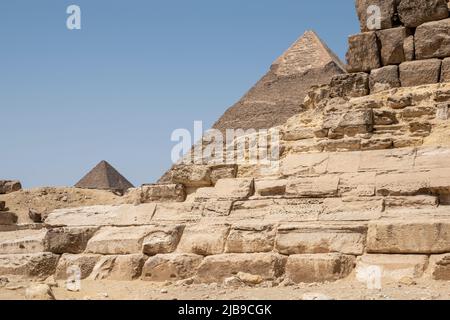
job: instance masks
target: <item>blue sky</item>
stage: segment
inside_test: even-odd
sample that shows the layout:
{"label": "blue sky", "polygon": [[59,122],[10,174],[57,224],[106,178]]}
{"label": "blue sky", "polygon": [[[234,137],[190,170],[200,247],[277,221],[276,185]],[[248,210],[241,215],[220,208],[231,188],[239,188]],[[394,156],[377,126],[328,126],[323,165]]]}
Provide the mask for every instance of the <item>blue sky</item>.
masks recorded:
{"label": "blue sky", "polygon": [[[171,164],[171,150],[175,143],[169,140],[173,130],[179,128],[193,129],[193,121],[202,120],[207,128],[230,106],[236,102],[268,69],[271,63],[306,30],[313,29],[343,59],[347,47],[346,36],[359,31],[353,0],[304,1],[300,0],[109,0],[38,0],[2,0],[0,4],[0,179],[20,179],[25,187],[73,185],[90,169],[101,160],[108,160],[135,185],[156,181]],[[66,27],[66,8],[72,4],[80,5],[82,12],[82,29],[69,31]]]}

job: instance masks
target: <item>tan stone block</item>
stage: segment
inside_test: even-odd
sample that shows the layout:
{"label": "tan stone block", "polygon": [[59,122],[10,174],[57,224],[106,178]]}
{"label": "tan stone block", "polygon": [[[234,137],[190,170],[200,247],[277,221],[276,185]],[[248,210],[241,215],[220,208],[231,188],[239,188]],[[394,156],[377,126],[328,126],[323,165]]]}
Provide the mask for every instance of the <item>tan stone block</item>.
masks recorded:
{"label": "tan stone block", "polygon": [[255,190],[257,195],[264,196],[271,196],[284,195],[286,191],[287,182],[289,182],[285,179],[274,179],[270,180],[256,180],[255,183]]}
{"label": "tan stone block", "polygon": [[442,280],[449,281],[450,279],[450,254],[444,254],[442,255],[434,255],[430,257],[430,265],[429,267],[432,279],[437,280]]}
{"label": "tan stone block", "polygon": [[75,254],[82,253],[86,249],[87,243],[93,236],[98,229],[98,227],[65,227],[61,228],[57,228],[49,229],[46,233],[44,241],[46,247],[46,251],[52,252],[56,254],[61,254],[68,253]]}
{"label": "tan stone block", "polygon": [[178,246],[177,252],[184,253],[191,253],[205,256],[219,254],[224,252],[225,243],[230,230],[230,226],[216,225],[202,224],[200,225],[195,225],[187,226],[184,231]]}
{"label": "tan stone block", "polygon": [[58,262],[59,256],[51,253],[33,253],[29,254],[14,254],[0,255],[0,275],[15,275],[27,277],[33,277],[44,278],[54,274]]}
{"label": "tan stone block", "polygon": [[46,230],[22,230],[20,231],[0,232],[0,254],[25,254],[45,252],[46,250],[44,240],[46,234]]}
{"label": "tan stone block", "polygon": [[95,266],[99,261],[102,257],[101,255],[91,254],[63,254],[59,260],[56,270],[55,277],[56,280],[65,280],[74,275],[75,268],[79,268],[81,279],[85,279],[89,277],[93,270]]}
{"label": "tan stone block", "polygon": [[339,181],[339,177],[330,175],[331,176],[324,176],[309,178],[308,177],[302,178],[296,178],[288,180],[288,184],[286,188],[286,194],[301,197],[312,197],[310,198],[319,197],[332,197],[337,196]]}
{"label": "tan stone block", "polygon": [[155,226],[149,234],[145,238],[143,241],[143,253],[150,256],[158,254],[164,254],[171,253],[176,250],[178,244],[182,235],[184,228],[183,224],[176,226]]}
{"label": "tan stone block", "polygon": [[89,279],[94,280],[106,280],[127,281],[131,281],[137,279],[141,276],[143,266],[147,258],[145,255],[139,254],[134,254],[132,255],[121,255],[105,256],[101,257],[97,264],[95,266],[90,276],[89,275]]}
{"label": "tan stone block", "polygon": [[159,282],[181,280],[193,277],[195,274],[197,269],[203,258],[202,256],[191,254],[179,254],[175,253],[173,254],[159,254],[148,259],[143,267],[142,276],[142,280]]}
{"label": "tan stone block", "polygon": [[253,253],[270,252],[273,250],[276,231],[273,225],[257,224],[247,223],[233,226],[227,239],[225,250],[225,253]]}

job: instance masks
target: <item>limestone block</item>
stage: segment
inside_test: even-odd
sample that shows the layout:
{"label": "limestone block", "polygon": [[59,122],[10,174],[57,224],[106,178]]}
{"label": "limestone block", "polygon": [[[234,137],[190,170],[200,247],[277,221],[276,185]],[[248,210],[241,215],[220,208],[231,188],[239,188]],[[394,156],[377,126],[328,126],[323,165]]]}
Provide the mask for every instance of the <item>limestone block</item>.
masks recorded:
{"label": "limestone block", "polygon": [[13,254],[38,253],[46,251],[44,243],[44,239],[46,234],[46,230],[19,230],[21,231],[0,232],[0,254]]}
{"label": "limestone block", "polygon": [[29,277],[47,277],[54,274],[58,262],[59,256],[51,253],[33,253],[29,254],[16,254],[0,255],[0,275],[15,275]]}
{"label": "limestone block", "polygon": [[212,185],[211,176],[211,170],[209,166],[203,165],[178,165],[171,169],[171,179],[172,183],[181,184],[185,185],[187,187],[208,187]]}
{"label": "limestone block", "polygon": [[206,283],[221,282],[225,279],[241,272],[260,276],[265,280],[272,280],[281,276],[284,272],[284,266],[287,258],[274,253],[256,253],[254,254],[225,254],[206,257],[202,262],[198,268],[196,277],[199,282]]}
{"label": "limestone block", "polygon": [[185,201],[186,197],[186,193],[184,185],[178,184],[160,184],[156,185],[144,185],[140,188],[130,189],[127,194],[127,196],[136,203],[166,202],[181,202]]}
{"label": "limestone block", "polygon": [[332,112],[325,114],[323,121],[323,128],[329,129],[329,137],[333,139],[336,138],[343,138],[344,136],[353,137],[358,134],[363,134],[368,133],[373,131],[373,112],[370,108],[366,110],[355,110],[344,112]]}
{"label": "limestone block", "polygon": [[434,255],[430,257],[430,271],[432,279],[437,280],[442,280],[449,281],[450,279],[450,254],[445,254],[441,255]]}
{"label": "limestone block", "polygon": [[91,253],[115,255],[137,254],[142,252],[142,246],[144,238],[152,232],[153,228],[148,226],[143,227],[106,227],[99,230],[88,242],[86,250],[87,253]]}
{"label": "limestone block", "polygon": [[225,200],[240,200],[245,199],[254,194],[254,183],[253,179],[244,178],[234,179],[222,179],[216,182],[215,187],[209,188],[202,188],[198,189],[195,195],[196,200],[210,199]]}
{"label": "limestone block", "polygon": [[415,49],[416,59],[419,60],[435,58],[445,58],[450,56],[450,19],[430,22],[421,25],[416,29],[415,38]]}
{"label": "limestone block", "polygon": [[424,255],[396,255],[369,254],[358,257],[356,269],[357,275],[364,274],[369,268],[378,267],[381,272],[381,281],[390,280],[398,281],[405,277],[414,278],[420,278],[424,273],[424,271],[428,263],[428,256]]}
{"label": "limestone block", "polygon": [[0,211],[0,225],[7,226],[16,224],[18,220],[18,218],[16,214],[12,212],[4,212]]}
{"label": "limestone block", "polygon": [[137,279],[141,276],[142,272],[143,266],[146,260],[146,256],[141,254],[134,254],[132,255],[119,255],[105,256],[101,257],[93,269],[89,279],[94,280],[106,280],[127,281],[131,281]]}
{"label": "limestone block", "polygon": [[383,221],[373,222],[369,224],[367,243],[367,252],[372,253],[401,254],[438,254],[445,253],[450,251],[450,222],[446,221],[432,220],[412,220],[407,221],[400,220],[396,221]]}
{"label": "limestone block", "polygon": [[94,254],[63,254],[59,260],[56,270],[55,275],[55,280],[65,280],[75,275],[76,270],[80,270],[80,279],[84,279],[88,278],[91,274],[95,266],[100,260],[102,256]]}
{"label": "limestone block", "polygon": [[400,80],[403,87],[409,87],[430,84],[439,83],[440,74],[441,68],[441,60],[437,59],[430,59],[426,60],[420,60],[401,63],[399,68],[400,72]]}
{"label": "limestone block", "polygon": [[146,237],[143,242],[143,252],[147,255],[152,256],[157,254],[161,254],[172,253],[176,248],[179,242],[185,226],[179,225],[176,226],[162,226],[154,227],[152,231]]}
{"label": "limestone block", "polygon": [[205,256],[219,254],[223,253],[227,237],[229,233],[230,227],[226,225],[217,225],[201,224],[197,225],[187,226],[184,231],[178,246],[177,252],[184,253],[190,253]]}
{"label": "limestone block", "polygon": [[375,93],[386,90],[399,87],[401,86],[399,76],[399,71],[398,66],[388,66],[372,70],[370,76],[370,89],[371,93]]}
{"label": "limestone block", "polygon": [[46,250],[58,254],[69,253],[73,254],[82,253],[86,248],[88,242],[93,236],[98,229],[97,227],[64,227],[62,228],[57,228],[49,229],[45,235],[45,242]]}
{"label": "limestone block", "polygon": [[294,195],[300,197],[308,197],[312,198],[319,197],[317,198],[326,197],[333,197],[337,196],[339,181],[339,177],[331,175],[329,176],[323,176],[310,178],[306,177],[302,178],[293,178],[288,180],[288,184],[286,188],[286,193],[289,195]]}
{"label": "limestone block", "polygon": [[391,171],[406,170],[410,170],[413,168],[416,151],[412,148],[403,148],[405,149],[382,150],[366,151],[361,153],[361,157],[359,167],[359,171],[379,171],[386,172]]}
{"label": "limestone block", "polygon": [[197,267],[198,267],[203,259],[202,256],[191,254],[180,254],[175,253],[171,254],[159,254],[148,259],[145,263],[142,272],[142,280],[159,282],[181,280],[193,277],[195,275]]}
{"label": "limestone block", "polygon": [[[343,97],[358,97],[365,96],[369,94],[369,74],[361,72],[359,73],[344,74],[335,76],[331,79],[330,88],[330,98]],[[378,64],[369,70],[378,68],[381,66]]]}
{"label": "limestone block", "polygon": [[376,180],[376,190],[378,195],[385,196],[415,195],[430,189],[430,175],[426,172],[408,172],[406,173],[391,173],[381,174],[377,175]]}
{"label": "limestone block", "polygon": [[190,202],[185,202],[183,203],[158,203],[156,207],[155,212],[152,218],[152,221],[160,223],[164,223],[168,222],[173,223],[182,223],[188,221],[196,221],[201,218],[201,212],[193,212],[193,204]]}
{"label": "limestone block", "polygon": [[212,198],[211,200],[201,200],[205,202],[195,202],[193,206],[193,213],[198,214],[203,217],[216,217],[229,216],[233,204],[235,200],[221,200]]}
{"label": "limestone block", "polygon": [[379,197],[371,197],[367,198],[363,197],[349,197],[347,198],[332,198],[324,199],[324,210],[319,216],[319,221],[363,221],[372,220],[380,218],[384,207],[383,199]]}
{"label": "limestone block", "polygon": [[444,19],[449,16],[449,12],[446,0],[431,0],[427,1],[419,0],[401,0],[397,8],[400,20],[405,26],[410,27],[417,27],[426,22]]}
{"label": "limestone block", "polygon": [[270,180],[256,180],[255,183],[255,188],[256,194],[257,194],[261,196],[269,196],[284,195],[286,191],[287,181],[286,179],[274,179]]}
{"label": "limestone block", "polygon": [[339,193],[343,196],[366,197],[370,197],[375,196],[376,173],[372,172],[362,172],[360,173],[345,173],[341,175],[340,174]]}
{"label": "limestone block", "polygon": [[411,35],[406,38],[405,39],[403,45],[403,49],[405,57],[405,61],[411,61],[415,60],[415,42],[414,35]]}
{"label": "limestone block", "polygon": [[417,196],[391,197],[386,197],[384,200],[384,205],[386,210],[391,209],[400,208],[412,208],[416,209],[429,208],[435,208],[439,205],[439,201],[438,197],[434,196],[424,195],[419,195]]}
{"label": "limestone block", "polygon": [[441,82],[450,82],[450,58],[446,58],[442,61],[441,72],[441,79],[440,77]]}
{"label": "limestone block", "polygon": [[295,226],[290,225],[288,226],[280,226],[277,233],[275,245],[276,250],[283,255],[304,254],[329,253],[339,252],[346,254],[360,255],[364,252],[365,239],[367,228],[360,225],[352,226],[351,225],[345,226],[336,225],[336,226],[319,225]]}
{"label": "limestone block", "polygon": [[228,237],[226,242],[225,253],[256,253],[269,252],[273,251],[276,230],[273,225],[261,224],[254,224],[248,223],[233,226]]}
{"label": "limestone block", "polygon": [[[362,32],[371,31],[378,29],[382,29],[388,29],[393,27],[395,10],[395,0],[356,0],[355,3],[358,16],[360,23],[360,28]],[[373,10],[371,10],[370,6],[377,6],[381,11],[381,19],[379,28],[378,27],[373,18]]]}
{"label": "limestone block", "polygon": [[288,257],[286,268],[286,277],[296,283],[310,283],[330,281],[334,281],[345,278],[350,274],[354,267],[355,262],[355,258],[352,256],[337,254],[304,254],[300,255],[292,255]]}
{"label": "limestone block", "polygon": [[348,40],[349,48],[346,57],[349,72],[370,72],[370,70],[380,68],[381,66],[380,53],[380,49],[376,33],[374,32],[366,32],[350,36]]}
{"label": "limestone block", "polygon": [[381,61],[383,66],[400,64],[406,60],[404,48],[405,39],[411,35],[408,29],[404,27],[399,27],[395,28],[383,30],[377,32],[377,36],[381,44]]}
{"label": "limestone block", "polygon": [[282,175],[285,176],[300,175],[321,174],[325,173],[327,168],[328,160],[329,155],[321,153],[314,153],[310,154],[290,154],[285,157],[282,161],[281,166]]}
{"label": "limestone block", "polygon": [[22,186],[20,182],[18,181],[4,180],[0,180],[0,194],[6,194],[18,191],[22,189]]}
{"label": "limestone block", "polygon": [[218,165],[212,166],[210,167],[211,173],[211,180],[214,186],[216,184],[218,180],[225,179],[229,179],[236,178],[238,169],[238,166],[235,164],[232,164],[228,165]]}

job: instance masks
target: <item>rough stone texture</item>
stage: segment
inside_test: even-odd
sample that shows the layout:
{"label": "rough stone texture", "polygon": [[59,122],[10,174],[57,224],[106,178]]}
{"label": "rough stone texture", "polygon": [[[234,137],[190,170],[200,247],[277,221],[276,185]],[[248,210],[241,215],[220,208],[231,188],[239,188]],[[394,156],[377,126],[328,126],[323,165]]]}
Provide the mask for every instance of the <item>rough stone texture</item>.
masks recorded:
{"label": "rough stone texture", "polygon": [[44,239],[46,235],[46,230],[21,230],[23,231],[0,232],[0,254],[13,254],[36,253],[43,252],[47,251],[44,244]]}
{"label": "rough stone texture", "polygon": [[405,277],[414,278],[421,278],[428,263],[428,256],[422,255],[388,255],[370,254],[358,257],[356,270],[358,274],[364,274],[364,271],[375,266],[381,269],[382,280],[394,280],[398,281]]}
{"label": "rough stone texture", "polygon": [[[367,110],[355,110],[344,112],[343,111],[331,112],[325,115],[323,121],[322,128],[328,130],[328,137],[332,139],[338,139],[346,137],[354,137],[359,134],[369,133],[373,131],[373,111],[369,109]],[[329,140],[327,148],[332,149],[331,145]]]}
{"label": "rough stone texture", "polygon": [[211,188],[204,188],[198,189],[195,195],[197,200],[207,199],[222,200],[240,200],[245,199],[253,195],[254,191],[254,183],[253,179],[239,178],[241,179],[222,179],[217,181],[215,187]]}
{"label": "rough stone texture", "polygon": [[441,60],[435,59],[430,59],[428,60],[421,60],[406,62],[402,63],[399,68],[400,74],[400,80],[403,87],[417,86],[421,85],[438,83],[439,82],[441,67]]}
{"label": "rough stone texture", "polygon": [[380,42],[381,46],[381,61],[383,66],[400,64],[406,60],[404,49],[404,43],[406,39],[410,34],[408,29],[403,27],[399,27],[390,29],[378,31],[377,36]]}
{"label": "rough stone texture", "polygon": [[401,0],[397,8],[398,13],[401,21],[405,26],[410,27],[417,27],[425,22],[444,19],[449,16],[449,11],[446,0]]}
{"label": "rough stone texture", "polygon": [[375,69],[381,67],[380,54],[380,50],[378,41],[377,36],[375,32],[367,32],[363,33],[350,36],[348,40],[349,48],[346,57],[349,72],[370,72],[370,70]]}
{"label": "rough stone texture", "polygon": [[450,251],[450,223],[445,221],[430,221],[425,220],[421,221],[399,221],[373,222],[369,224],[367,243],[367,252],[372,253],[401,254],[438,254],[445,253]]}
{"label": "rough stone texture", "polygon": [[105,280],[128,281],[134,280],[140,277],[142,272],[143,266],[146,260],[146,256],[141,254],[135,254],[131,255],[102,256],[93,269],[89,279],[96,280]]}
{"label": "rough stone texture", "polygon": [[55,297],[50,286],[46,284],[35,284],[28,287],[25,292],[25,296],[27,300],[44,301],[51,301],[55,300]]}
{"label": "rough stone texture", "polygon": [[79,268],[80,274],[80,279],[84,279],[88,278],[91,274],[95,266],[99,261],[102,256],[94,254],[83,254],[79,255],[69,254],[63,254],[59,260],[56,270],[55,277],[56,280],[65,280],[74,275],[75,268]]}
{"label": "rough stone texture", "polygon": [[278,229],[275,247],[278,252],[285,255],[327,253],[339,252],[345,254],[361,255],[364,251],[366,231],[364,227],[340,226],[316,226],[311,226],[300,227],[290,226],[283,226]]}
{"label": "rough stone texture", "polygon": [[44,241],[47,251],[52,252],[56,254],[61,254],[68,253],[73,254],[82,253],[86,248],[88,242],[99,228],[75,227],[67,227],[65,228],[57,228],[51,229],[46,232]]}
{"label": "rough stone texture", "polygon": [[178,184],[161,184],[157,185],[145,185],[139,188],[134,189],[130,189],[127,195],[134,203],[140,203],[163,202],[184,202],[186,198],[186,191],[184,185]]}
{"label": "rough stone texture", "polygon": [[18,219],[17,215],[12,212],[4,212],[0,211],[0,225],[13,225],[17,223]]}
{"label": "rough stone texture", "polygon": [[370,87],[370,92],[373,94],[381,91],[388,90],[394,88],[400,87],[401,85],[399,77],[399,70],[398,66],[387,66],[378,69],[374,69],[371,71],[369,83]]}
{"label": "rough stone texture", "polygon": [[445,20],[429,22],[421,25],[416,29],[415,38],[415,51],[417,59],[444,58],[450,56],[450,19],[445,19]]}
{"label": "rough stone texture", "polygon": [[142,280],[158,282],[180,280],[190,278],[195,275],[197,268],[200,264],[203,258],[202,256],[191,254],[160,254],[148,259],[143,267],[142,276]]}
{"label": "rough stone texture", "polygon": [[404,39],[403,48],[405,57],[405,61],[411,61],[415,60],[415,43],[414,36],[412,35]]}
{"label": "rough stone texture", "polygon": [[349,256],[337,254],[307,254],[305,255],[292,255],[288,257],[286,267],[286,277],[296,283],[307,283],[331,281],[335,281],[347,277],[354,268],[355,260],[354,256]]}
{"label": "rough stone texture", "polygon": [[213,127],[222,131],[229,129],[267,129],[282,124],[290,117],[302,111],[302,103],[309,89],[313,85],[327,84],[334,75],[344,73],[345,68],[334,53],[324,44],[314,32],[308,31],[298,40],[279,58],[273,64],[270,70],[242,99],[229,109],[225,113],[214,125]]}
{"label": "rough stone texture", "polygon": [[369,94],[369,75],[365,73],[356,73],[352,74],[345,74],[333,77],[331,80],[330,89],[330,97],[357,97],[364,96]]}
{"label": "rough stone texture", "polygon": [[261,196],[272,196],[281,195],[285,194],[286,191],[287,181],[286,179],[276,179],[272,180],[259,180],[255,181],[255,193]]}
{"label": "rough stone texture", "polygon": [[198,268],[196,277],[198,281],[205,283],[221,282],[225,279],[234,275],[240,272],[261,276],[265,280],[272,280],[277,278],[283,274],[286,258],[280,255],[272,253],[257,253],[253,254],[228,254],[209,256],[204,259]]}
{"label": "rough stone texture", "polygon": [[145,237],[149,235],[152,231],[152,227],[126,227],[122,228],[110,227],[105,227],[96,233],[88,242],[86,250],[87,253],[92,253],[116,255],[136,254],[142,252],[142,244]]}
{"label": "rough stone texture", "polygon": [[194,226],[188,226],[186,227],[182,236],[177,251],[183,253],[190,253],[204,256],[220,254],[224,252],[225,243],[230,230],[230,226],[214,225],[198,225]]}
{"label": "rough stone texture", "polygon": [[236,178],[237,174],[238,167],[235,163],[230,165],[219,165],[211,166],[211,180],[214,186],[216,184],[218,180],[223,179],[225,179]]}
{"label": "rough stone texture", "polygon": [[164,227],[165,226],[156,227],[152,230],[148,236],[143,240],[143,251],[145,254],[150,256],[158,254],[163,254],[172,253],[176,249],[179,242],[184,229],[184,226],[179,225],[174,227],[170,226]]}
{"label": "rough stone texture", "polygon": [[255,224],[248,223],[248,224],[239,225],[232,228],[226,242],[225,253],[255,253],[270,252],[273,250],[276,231],[275,227],[271,225]]}
{"label": "rough stone texture", "polygon": [[22,186],[20,182],[18,181],[4,180],[0,180],[0,194],[6,194],[18,191],[22,189]]}
{"label": "rough stone texture", "polygon": [[432,256],[430,258],[430,271],[432,279],[437,280],[442,280],[449,281],[450,279],[450,254],[442,254],[444,255],[440,255]]}
{"label": "rough stone texture", "polygon": [[184,186],[188,187],[208,187],[212,185],[211,176],[211,171],[209,167],[205,165],[178,165],[173,167],[170,171],[170,181],[173,183],[186,185]]}
{"label": "rough stone texture", "polygon": [[5,201],[0,201],[0,212],[2,211],[6,211],[5,208],[6,210],[6,205]]}
{"label": "rough stone texture", "polygon": [[447,58],[442,61],[441,72],[441,76],[440,78],[441,82],[450,82],[450,58]]}
{"label": "rough stone texture", "polygon": [[46,278],[47,277],[54,274],[60,256],[49,253],[35,253],[33,254],[18,254],[0,255],[0,275],[14,275],[28,277]]}
{"label": "rough stone texture", "polygon": [[315,178],[302,178],[289,180],[288,184],[286,188],[286,193],[289,195],[294,195],[300,197],[308,197],[312,198],[317,197],[333,197],[337,195],[339,181],[339,177],[335,176],[328,177],[323,176]]}
{"label": "rough stone texture", "polygon": [[388,29],[393,27],[394,21],[394,15],[396,11],[395,5],[396,0],[356,0],[355,3],[358,16],[360,23],[360,28],[362,32],[371,31],[376,30],[372,27],[375,25],[372,17],[374,13],[368,14],[368,11],[372,5],[378,6],[381,10],[381,22],[380,29]]}

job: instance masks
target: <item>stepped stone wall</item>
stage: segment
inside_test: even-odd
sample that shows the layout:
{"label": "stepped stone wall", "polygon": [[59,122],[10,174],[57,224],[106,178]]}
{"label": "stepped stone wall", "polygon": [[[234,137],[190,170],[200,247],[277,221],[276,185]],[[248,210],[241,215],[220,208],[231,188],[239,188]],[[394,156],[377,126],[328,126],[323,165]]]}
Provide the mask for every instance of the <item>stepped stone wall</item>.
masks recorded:
{"label": "stepped stone wall", "polygon": [[[361,27],[361,33],[349,37],[349,49],[347,53],[348,71],[354,73],[359,72],[366,73],[369,77],[371,93],[391,88],[423,85],[449,81],[450,49],[450,29],[449,6],[448,0],[434,0],[430,1],[416,0],[355,0],[356,7]],[[372,6],[377,6],[381,13],[379,26],[375,22],[376,13]]]}

